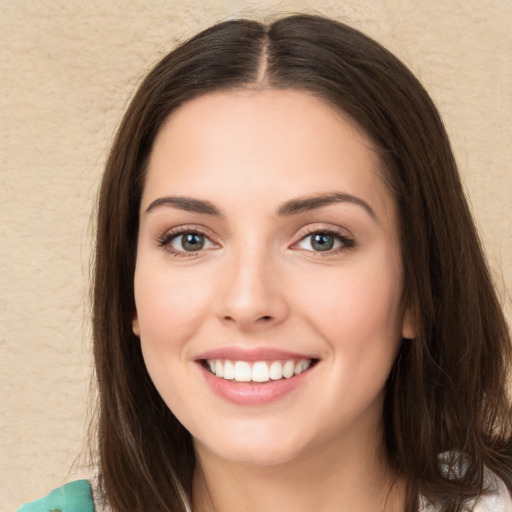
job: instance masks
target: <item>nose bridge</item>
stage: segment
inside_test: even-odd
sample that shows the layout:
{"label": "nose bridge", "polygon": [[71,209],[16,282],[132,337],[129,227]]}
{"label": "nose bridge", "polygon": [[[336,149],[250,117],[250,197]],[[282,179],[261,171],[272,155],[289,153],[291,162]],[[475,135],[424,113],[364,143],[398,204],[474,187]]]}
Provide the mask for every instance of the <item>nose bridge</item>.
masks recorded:
{"label": "nose bridge", "polygon": [[223,291],[222,305],[220,313],[223,320],[237,323],[243,329],[253,329],[265,325],[275,324],[283,320],[287,311],[284,291],[279,285],[280,278],[276,258],[272,251],[263,244],[249,243],[233,249],[231,256],[226,263]]}

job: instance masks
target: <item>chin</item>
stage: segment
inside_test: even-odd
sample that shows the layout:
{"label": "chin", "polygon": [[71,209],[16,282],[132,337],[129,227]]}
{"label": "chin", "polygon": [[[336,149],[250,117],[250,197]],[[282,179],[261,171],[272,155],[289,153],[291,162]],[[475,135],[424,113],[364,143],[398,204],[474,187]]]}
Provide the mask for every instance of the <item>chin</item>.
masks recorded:
{"label": "chin", "polygon": [[297,457],[297,450],[288,450],[281,447],[263,446],[253,446],[249,447],[247,446],[233,446],[226,450],[214,452],[215,456],[228,462],[235,464],[247,466],[277,466],[288,463]]}
{"label": "chin", "polygon": [[227,429],[220,438],[213,439],[209,438],[203,442],[194,437],[195,450],[198,456],[208,453],[216,458],[221,459],[235,464],[255,466],[270,466],[284,464],[296,458],[305,451],[308,443],[300,439],[296,431],[293,437],[288,433],[283,433],[276,428],[267,427],[251,428],[244,433],[228,433]]}

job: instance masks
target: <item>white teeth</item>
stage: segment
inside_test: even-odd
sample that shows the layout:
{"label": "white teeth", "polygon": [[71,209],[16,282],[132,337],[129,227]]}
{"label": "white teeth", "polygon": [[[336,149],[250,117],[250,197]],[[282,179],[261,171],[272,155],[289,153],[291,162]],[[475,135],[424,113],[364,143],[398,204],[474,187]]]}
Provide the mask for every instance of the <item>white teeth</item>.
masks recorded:
{"label": "white teeth", "polygon": [[253,365],[252,372],[252,380],[256,382],[267,382],[269,379],[269,368],[265,362],[257,362]]}
{"label": "white teeth", "polygon": [[310,361],[305,360],[301,360],[303,361],[298,362],[295,367],[295,375],[297,375],[307,370],[310,365]]}
{"label": "white teeth", "polygon": [[234,380],[238,382],[255,382],[262,383],[271,380],[279,380],[283,378],[287,379],[300,374],[307,370],[312,365],[312,359],[277,361],[268,362],[264,361],[259,361],[252,363],[245,361],[241,361],[221,360],[218,359],[214,360],[206,360],[207,366],[213,374],[220,378],[228,380]]}
{"label": "white teeth", "polygon": [[275,380],[277,380],[282,379],[283,375],[282,374],[282,369],[283,371],[282,364],[278,361],[273,361],[270,367],[270,379]]}
{"label": "white teeth", "polygon": [[251,373],[251,367],[249,363],[244,361],[236,361],[234,368],[234,380],[241,382],[250,382],[252,374]]}
{"label": "white teeth", "polygon": [[284,366],[283,369],[283,376],[286,378],[290,378],[293,376],[295,368],[295,365],[293,361],[287,361]]}
{"label": "white teeth", "polygon": [[223,377],[223,366],[221,361],[220,360],[216,360],[218,361],[215,361],[215,373],[217,377]]}
{"label": "white teeth", "polygon": [[235,367],[232,361],[226,360],[224,366],[223,374],[223,378],[229,380],[235,379]]}

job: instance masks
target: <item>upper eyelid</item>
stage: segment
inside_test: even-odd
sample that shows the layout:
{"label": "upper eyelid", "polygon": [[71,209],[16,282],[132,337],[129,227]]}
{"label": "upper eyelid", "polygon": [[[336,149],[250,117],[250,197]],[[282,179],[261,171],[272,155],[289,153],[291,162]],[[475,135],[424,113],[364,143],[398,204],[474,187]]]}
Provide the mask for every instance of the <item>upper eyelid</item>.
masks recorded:
{"label": "upper eyelid", "polygon": [[297,245],[309,237],[316,234],[324,234],[332,237],[346,244],[347,242],[355,243],[351,237],[347,236],[335,231],[323,230],[325,231],[315,231],[308,233],[301,237],[296,241],[292,245],[292,247]]}
{"label": "upper eyelid", "polygon": [[179,236],[180,234],[191,233],[196,233],[204,235],[209,238],[214,238],[215,236],[213,232],[208,228],[204,226],[196,224],[184,225],[176,226],[163,231],[162,236],[160,237],[172,236],[174,235]]}
{"label": "upper eyelid", "polygon": [[349,238],[353,238],[352,232],[346,228],[328,223],[316,223],[316,222],[305,226],[297,230],[295,237],[297,241],[298,241],[307,236],[315,233],[319,233],[326,232],[332,234],[336,234],[342,237]]}

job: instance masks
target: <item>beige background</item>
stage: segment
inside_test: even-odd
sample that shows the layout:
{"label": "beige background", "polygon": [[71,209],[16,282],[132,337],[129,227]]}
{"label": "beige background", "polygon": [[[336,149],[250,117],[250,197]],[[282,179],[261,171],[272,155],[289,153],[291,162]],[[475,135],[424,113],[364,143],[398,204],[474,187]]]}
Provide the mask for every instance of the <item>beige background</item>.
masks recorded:
{"label": "beige background", "polygon": [[[421,79],[437,102],[451,136],[463,177],[503,297],[512,289],[512,124],[512,2],[508,0],[449,0],[299,1],[225,0],[183,1],[161,0],[90,1],[66,0],[0,0],[0,142],[0,510],[7,511],[50,490],[81,469],[69,471],[83,444],[87,397],[90,375],[88,306],[87,301],[92,231],[91,213],[106,152],[126,102],[148,67],[179,41],[215,21],[238,15],[257,16],[290,11],[311,11],[336,16],[367,32],[401,57]],[[511,320],[509,298],[506,309]]]}

